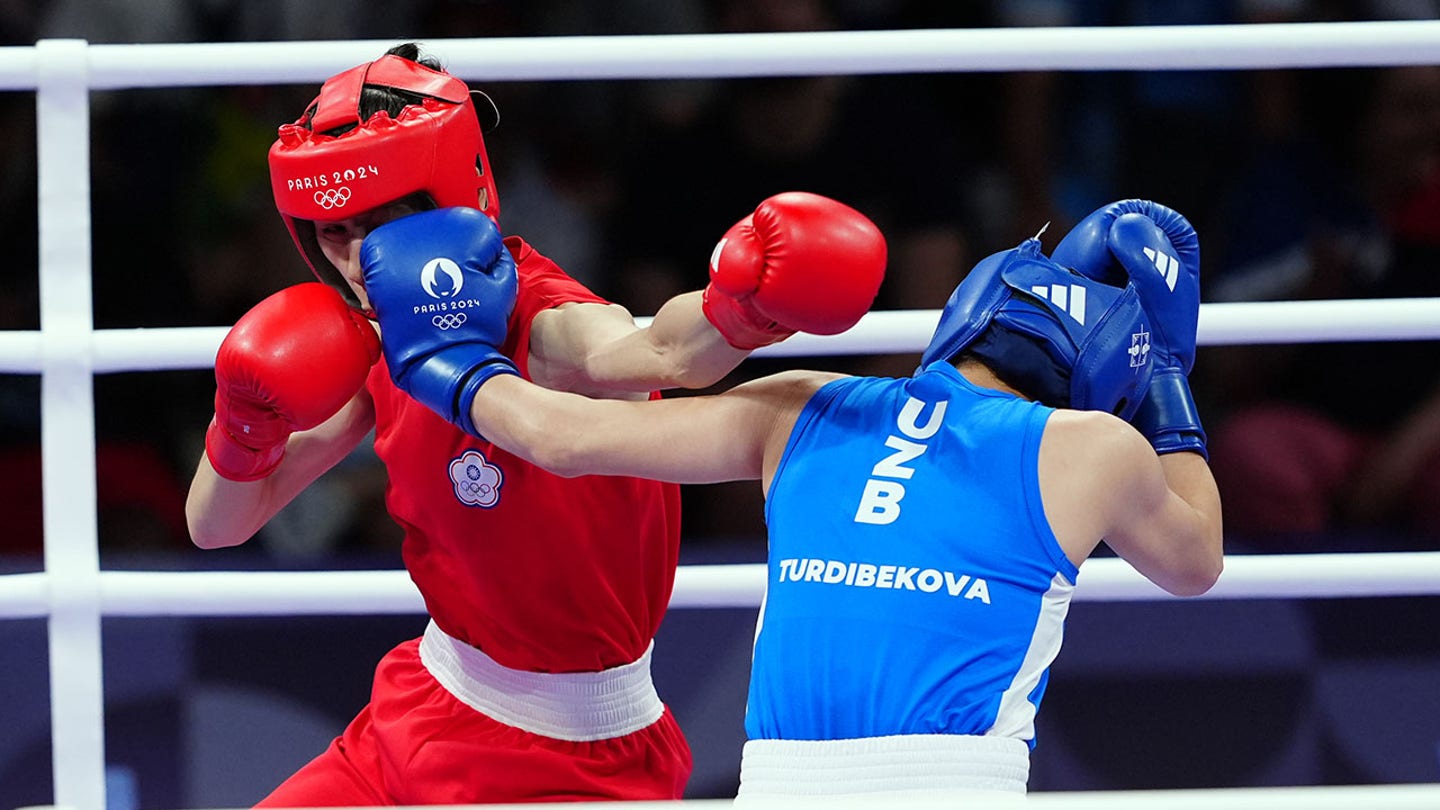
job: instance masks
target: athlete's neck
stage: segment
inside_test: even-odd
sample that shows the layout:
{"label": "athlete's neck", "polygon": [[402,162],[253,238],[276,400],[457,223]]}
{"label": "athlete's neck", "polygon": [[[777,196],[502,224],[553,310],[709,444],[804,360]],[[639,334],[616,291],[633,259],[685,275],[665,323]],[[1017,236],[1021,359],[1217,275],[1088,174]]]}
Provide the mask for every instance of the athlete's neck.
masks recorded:
{"label": "athlete's neck", "polygon": [[1032,399],[1011,386],[998,377],[987,365],[973,358],[967,357],[960,360],[956,365],[957,370],[971,383],[978,386],[1008,393],[1027,400]]}

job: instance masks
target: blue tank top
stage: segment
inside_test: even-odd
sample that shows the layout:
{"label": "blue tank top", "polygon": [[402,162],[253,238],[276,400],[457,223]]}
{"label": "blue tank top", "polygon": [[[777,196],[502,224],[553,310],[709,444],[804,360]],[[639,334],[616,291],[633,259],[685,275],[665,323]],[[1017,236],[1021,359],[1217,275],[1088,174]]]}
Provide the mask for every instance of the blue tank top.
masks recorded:
{"label": "blue tank top", "polygon": [[1078,571],[1064,554],[1044,515],[1038,481],[1038,448],[1051,408],[971,384],[949,363],[936,362],[912,378],[846,378],[823,386],[803,408],[773,479],[766,507],[769,541],[768,583],[757,632],[745,724],[749,739],[826,740],[909,734],[1000,735],[1034,742],[1034,718],[1062,638],[1062,627]]}

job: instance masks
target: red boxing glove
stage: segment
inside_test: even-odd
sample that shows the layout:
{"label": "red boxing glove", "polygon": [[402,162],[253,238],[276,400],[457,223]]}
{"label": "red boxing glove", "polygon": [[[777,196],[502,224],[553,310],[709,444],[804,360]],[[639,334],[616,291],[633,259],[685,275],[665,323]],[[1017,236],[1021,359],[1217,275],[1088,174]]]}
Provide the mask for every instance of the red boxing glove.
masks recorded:
{"label": "red boxing glove", "polygon": [[268,476],[279,465],[291,432],[312,428],[334,415],[357,393],[380,352],[379,337],[367,318],[346,304],[335,290],[315,281],[286,288],[263,300],[241,318],[222,341],[215,363],[216,381],[215,416],[206,433],[206,453],[211,465],[222,478],[250,482]]}
{"label": "red boxing glove", "polygon": [[871,306],[883,279],[887,253],[885,239],[873,222],[857,211],[833,199],[805,192],[787,192],[766,199],[752,214],[730,228],[711,254],[710,282],[703,294],[703,312],[730,345],[747,351],[782,340],[797,331],[833,335],[851,328]]}

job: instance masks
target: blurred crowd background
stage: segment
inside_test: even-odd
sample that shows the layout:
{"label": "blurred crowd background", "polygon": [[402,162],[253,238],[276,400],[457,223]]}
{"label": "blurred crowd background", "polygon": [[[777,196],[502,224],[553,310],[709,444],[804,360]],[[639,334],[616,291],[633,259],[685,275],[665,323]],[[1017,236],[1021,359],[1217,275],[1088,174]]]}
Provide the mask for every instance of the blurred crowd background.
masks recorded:
{"label": "blurred crowd background", "polygon": [[[1048,227],[1046,248],[1093,208],[1124,196],[1156,199],[1185,213],[1201,232],[1206,301],[1440,296],[1440,65],[1371,69],[947,74],[664,81],[489,82],[469,79],[496,99],[502,120],[486,139],[497,177],[505,231],[521,235],[592,288],[644,316],[676,292],[703,287],[709,250],[726,228],[770,194],[798,188],[837,197],[870,215],[888,235],[892,259],[876,309],[935,309],[975,261]],[[1440,342],[1205,347],[1193,378],[1225,500],[1231,551],[1440,549]],[[1440,18],[1440,3],[1421,0],[998,0],[958,3],[897,0],[390,0],[107,0],[0,0],[0,45],[29,45],[44,37],[80,37],[94,43],[377,39],[377,57],[387,45],[416,39],[446,62],[444,38],[1032,26],[1198,24]],[[318,88],[310,85],[96,91],[91,111],[95,320],[97,328],[228,325],[267,294],[310,278],[271,202],[265,160],[277,126],[295,119]],[[363,447],[241,549],[203,555],[187,542],[182,505],[212,409],[213,377],[196,371],[97,376],[98,456],[74,461],[76,474],[98,476],[101,553],[115,559],[161,554],[178,566],[244,567],[252,562],[325,568],[374,554],[398,567],[399,530],[384,513],[384,471]],[[34,94],[0,93],[0,238],[9,250],[0,292],[0,329],[38,329]],[[41,545],[38,377],[0,374],[0,483],[9,510],[0,553],[38,570]],[[764,558],[764,530],[758,488],[747,482],[685,489],[687,554]],[[899,375],[912,372],[919,355],[799,358],[782,364]],[[783,361],[751,359],[724,386],[777,369]]]}

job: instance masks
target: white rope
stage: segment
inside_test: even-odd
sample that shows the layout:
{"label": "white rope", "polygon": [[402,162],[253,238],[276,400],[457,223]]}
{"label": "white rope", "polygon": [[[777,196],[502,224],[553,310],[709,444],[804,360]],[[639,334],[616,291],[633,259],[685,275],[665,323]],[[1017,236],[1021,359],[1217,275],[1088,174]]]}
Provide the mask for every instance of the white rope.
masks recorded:
{"label": "white rope", "polygon": [[[1345,300],[1221,303],[1203,304],[1200,309],[1198,340],[1201,345],[1220,345],[1440,339],[1440,298],[1414,299]],[[831,337],[800,334],[757,352],[761,356],[809,356],[922,352],[939,320],[940,310],[870,312],[851,330]]]}
{"label": "white rope", "polygon": [[[402,615],[424,613],[424,603],[404,570],[374,571],[256,572],[103,571],[99,575],[99,608],[105,616],[365,615]],[[1200,599],[1268,599],[1413,596],[1440,595],[1440,552],[1399,552],[1296,555],[1242,555],[1229,557],[1219,582]],[[759,606],[767,578],[764,564],[682,565],[678,571],[670,608],[754,608]],[[1147,601],[1175,599],[1119,559],[1102,557],[1085,562],[1074,596],[1075,601]],[[0,618],[37,617],[46,613],[55,576],[44,572],[0,576]]]}
{"label": "white rope", "polygon": [[[1440,298],[1221,303],[1202,304],[1199,323],[1199,344],[1212,345],[1353,341],[1357,342],[1440,339]],[[96,373],[210,368],[228,327],[96,329],[90,341],[75,344],[76,351],[87,354]],[[840,335],[822,336],[799,334],[783,342],[757,351],[757,356],[788,357],[920,353],[938,322],[940,309],[868,312],[855,327]],[[44,368],[41,333],[34,331],[0,331],[0,373],[37,374]],[[635,319],[643,325],[651,319],[644,317]]]}
{"label": "white rope", "polygon": [[[437,38],[424,40],[461,78],[492,81],[706,78],[789,75],[855,75],[952,71],[1250,69],[1440,63],[1440,21],[1380,21],[1376,22],[1231,25],[981,29],[515,38]],[[89,50],[92,87],[100,89],[320,82],[338,70],[371,59],[395,43],[386,41],[93,45]],[[33,55],[29,47],[0,48],[0,91],[35,88]]]}

